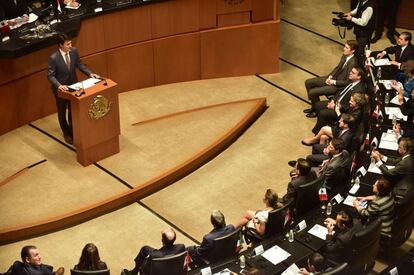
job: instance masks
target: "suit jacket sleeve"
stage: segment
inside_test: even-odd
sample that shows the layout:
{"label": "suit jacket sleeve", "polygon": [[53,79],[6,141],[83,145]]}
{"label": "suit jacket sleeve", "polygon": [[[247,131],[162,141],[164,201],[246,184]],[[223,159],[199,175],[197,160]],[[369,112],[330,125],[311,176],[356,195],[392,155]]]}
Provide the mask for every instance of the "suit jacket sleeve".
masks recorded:
{"label": "suit jacket sleeve", "polygon": [[51,83],[54,90],[58,90],[56,89],[61,85],[59,81],[58,81],[56,77],[57,69],[56,54],[52,54],[49,58],[48,63],[48,70],[47,72],[48,78]]}
{"label": "suit jacket sleeve", "polygon": [[200,245],[196,250],[197,254],[201,257],[205,255],[212,247],[212,240],[207,239],[204,235],[202,243]]}
{"label": "suit jacket sleeve", "polygon": [[399,46],[392,46],[385,49],[385,50],[387,54],[395,54]]}
{"label": "suit jacket sleeve", "polygon": [[76,59],[77,68],[83,73],[88,76],[91,74],[92,74],[92,72],[80,59],[79,54],[77,50],[78,49],[74,49],[74,55]]}
{"label": "suit jacket sleeve", "polygon": [[385,164],[383,164],[379,167],[381,171],[384,176],[395,176],[403,174],[407,173],[406,172],[406,168],[403,162],[401,161],[398,163],[397,163],[395,167],[389,170]]}
{"label": "suit jacket sleeve", "polygon": [[345,86],[349,84],[350,82],[348,78],[349,75],[352,68],[356,65],[355,58],[356,57],[352,57],[347,63],[344,69],[346,77],[345,79],[337,79],[336,82],[336,86],[344,87]]}
{"label": "suit jacket sleeve", "polygon": [[337,73],[337,72],[341,67],[344,61],[342,60],[346,57],[342,56],[339,63],[337,65],[331,72],[329,75],[333,75],[332,76]]}

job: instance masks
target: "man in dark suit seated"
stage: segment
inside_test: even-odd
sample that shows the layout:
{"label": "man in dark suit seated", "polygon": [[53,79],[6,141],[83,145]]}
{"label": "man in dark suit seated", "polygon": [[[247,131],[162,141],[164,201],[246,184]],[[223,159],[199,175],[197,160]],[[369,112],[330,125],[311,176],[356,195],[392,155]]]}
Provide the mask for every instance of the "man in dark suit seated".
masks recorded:
{"label": "man in dark suit seated", "polygon": [[411,43],[412,37],[411,33],[407,32],[402,32],[399,37],[397,41],[397,45],[386,48],[385,50],[380,53],[377,54],[377,58],[381,58],[385,56],[387,54],[394,54],[395,56],[395,60],[390,62],[393,65],[398,66],[399,70],[401,68],[401,64],[409,60],[410,60],[414,59],[414,45]]}
{"label": "man in dark suit seated", "polygon": [[350,114],[342,114],[337,125],[333,126],[324,126],[315,137],[313,137],[305,142],[313,143],[313,140],[320,141],[312,146],[312,154],[307,156],[307,160],[309,161],[311,166],[316,166],[320,164],[325,160],[328,159],[328,154],[327,150],[325,150],[328,146],[329,139],[333,138],[337,138],[341,139],[344,143],[344,149],[351,153],[352,144],[352,140],[354,136],[353,125],[353,118]]}
{"label": "man in dark suit seated", "polygon": [[[372,151],[371,156],[376,162],[376,164],[379,168],[384,176],[394,183],[394,186],[393,190],[394,194],[397,199],[402,197],[413,187],[414,183],[414,159],[412,153],[413,148],[412,139],[405,137],[403,137],[398,140],[398,151],[401,157],[387,157],[379,153],[379,151],[375,150]],[[396,167],[389,169],[385,164],[391,165]]]}
{"label": "man in dark suit seated", "polygon": [[39,251],[35,246],[30,245],[28,246],[24,246],[21,251],[21,256],[22,262],[16,261],[13,265],[11,271],[11,275],[64,275],[64,267],[59,267],[57,271],[53,272],[53,267],[48,265],[42,264],[41,259]]}
{"label": "man in dark suit seated", "polygon": [[209,256],[212,251],[213,247],[213,240],[220,237],[224,236],[236,230],[233,224],[226,225],[225,218],[221,211],[217,210],[213,210],[213,211],[210,217],[211,223],[214,227],[212,231],[211,231],[203,237],[203,240],[200,246],[196,246],[188,247],[187,249],[190,255],[193,260],[195,265],[200,266],[204,265],[204,260],[208,260]]}
{"label": "man in dark suit seated", "polygon": [[282,197],[282,202],[285,203],[289,201],[291,199],[296,199],[297,194],[299,186],[303,185],[312,181],[316,179],[316,174],[315,172],[311,170],[311,167],[308,161],[302,158],[299,158],[296,162],[295,169],[290,173],[291,179],[291,180],[288,184],[287,188],[287,192],[283,198]]}
{"label": "man in dark suit seated", "polygon": [[143,246],[140,250],[138,254],[135,259],[135,266],[133,270],[129,271],[124,269],[123,272],[125,274],[136,275],[143,270],[146,274],[146,268],[149,268],[150,260],[156,258],[161,258],[178,254],[185,251],[185,246],[182,244],[178,244],[174,245],[175,239],[176,241],[176,236],[175,232],[171,227],[162,231],[162,246],[160,249],[156,249],[149,246]]}
{"label": "man in dark suit seated", "polygon": [[347,262],[350,258],[352,252],[349,248],[353,237],[356,232],[361,228],[361,224],[358,220],[354,220],[351,215],[350,215],[344,211],[340,211],[337,215],[335,220],[331,218],[327,218],[325,221],[328,231],[326,238],[326,242],[325,253],[328,258],[337,262]]}
{"label": "man in dark suit seated", "polygon": [[329,96],[334,94],[341,88],[346,86],[350,82],[348,79],[349,74],[352,68],[358,64],[354,56],[354,53],[358,46],[357,42],[354,40],[348,40],[345,44],[343,51],[343,55],[340,60],[338,64],[332,71],[328,76],[318,77],[313,78],[305,80],[305,86],[307,90],[308,97],[312,104],[312,108],[306,109],[304,111],[307,117],[316,117],[316,113],[314,108],[316,103],[319,102],[319,97],[323,95]]}
{"label": "man in dark suit seated", "polygon": [[329,144],[327,148],[328,152],[328,159],[322,162],[321,168],[313,168],[317,173],[318,177],[323,175],[325,178],[327,188],[331,189],[337,186],[345,181],[348,172],[348,168],[350,160],[349,158],[349,154],[344,148],[344,143],[341,139],[333,138]]}

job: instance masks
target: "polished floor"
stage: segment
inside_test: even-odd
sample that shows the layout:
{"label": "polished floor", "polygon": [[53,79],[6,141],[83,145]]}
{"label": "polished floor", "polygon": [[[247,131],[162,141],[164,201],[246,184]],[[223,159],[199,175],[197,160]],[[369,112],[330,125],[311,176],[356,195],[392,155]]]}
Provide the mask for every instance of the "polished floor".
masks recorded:
{"label": "polished floor", "polygon": [[[166,115],[211,105],[253,98],[265,97],[269,108],[239,139],[219,155],[191,174],[171,185],[131,205],[81,224],[39,237],[0,246],[0,271],[5,271],[12,262],[18,259],[21,247],[27,244],[34,244],[40,249],[44,262],[56,267],[64,266],[67,270],[77,263],[82,247],[89,242],[95,243],[100,250],[101,257],[116,275],[123,267],[131,268],[138,249],[145,244],[157,247],[161,246],[160,233],[163,228],[174,227],[177,233],[177,242],[192,245],[200,241],[203,235],[211,229],[209,214],[214,209],[222,210],[228,223],[236,222],[246,209],[257,209],[262,207],[262,197],[265,189],[274,188],[281,196],[285,192],[290,168],[286,161],[309,154],[309,148],[302,146],[299,140],[309,135],[315,120],[305,118],[301,110],[308,107],[304,82],[307,78],[328,73],[339,60],[344,40],[340,39],[336,29],[330,25],[331,11],[346,10],[347,1],[334,1],[312,0],[295,1],[285,0],[282,12],[281,33],[280,73],[263,75],[186,82],[131,91],[120,94],[121,138],[121,153],[99,162],[99,166],[94,165],[84,168],[77,163],[72,148],[63,144],[56,116],[52,115],[15,130],[0,137],[0,181],[33,163],[39,164],[19,175],[0,187],[0,228],[6,228],[38,220],[69,211],[85,204],[127,190],[169,169],[176,164],[184,161],[215,140],[238,120],[249,106],[242,106],[173,117],[153,124],[132,124]],[[381,49],[389,45],[387,39],[382,39],[371,48]],[[388,262],[378,261],[374,270],[381,271]],[[413,246],[413,237],[402,248],[400,252]],[[353,37],[349,32],[347,38]]]}

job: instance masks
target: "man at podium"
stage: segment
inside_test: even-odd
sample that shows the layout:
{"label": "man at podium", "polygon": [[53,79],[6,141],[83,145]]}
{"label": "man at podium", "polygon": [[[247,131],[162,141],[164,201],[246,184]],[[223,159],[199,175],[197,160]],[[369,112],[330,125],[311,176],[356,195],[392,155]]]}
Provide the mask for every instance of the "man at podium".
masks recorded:
{"label": "man at podium", "polygon": [[59,49],[50,56],[48,62],[48,78],[51,83],[53,92],[55,96],[59,123],[63,133],[65,141],[70,144],[73,144],[72,120],[71,115],[70,101],[59,97],[58,95],[58,91],[70,91],[68,86],[77,82],[78,82],[76,72],[77,68],[86,75],[92,78],[100,78],[98,75],[93,73],[86,65],[81,62],[77,49],[72,46],[71,39],[65,34],[58,34],[58,45]]}

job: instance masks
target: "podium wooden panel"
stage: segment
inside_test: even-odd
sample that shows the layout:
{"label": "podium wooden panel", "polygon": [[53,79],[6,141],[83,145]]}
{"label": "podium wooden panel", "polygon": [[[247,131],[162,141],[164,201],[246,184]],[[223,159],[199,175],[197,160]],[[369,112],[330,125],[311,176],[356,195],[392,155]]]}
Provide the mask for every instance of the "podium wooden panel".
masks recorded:
{"label": "podium wooden panel", "polygon": [[[106,82],[102,81],[91,87],[83,91],[86,93],[78,98],[75,94],[79,92],[58,92],[60,97],[70,100],[72,112],[72,122],[74,143],[77,150],[77,159],[84,167],[119,152],[119,139],[120,129],[119,110],[118,93],[113,91],[113,87],[118,84],[108,79]],[[108,100],[111,106],[110,110],[105,116],[98,118],[91,118],[89,114],[91,107],[98,96],[102,96]]]}

